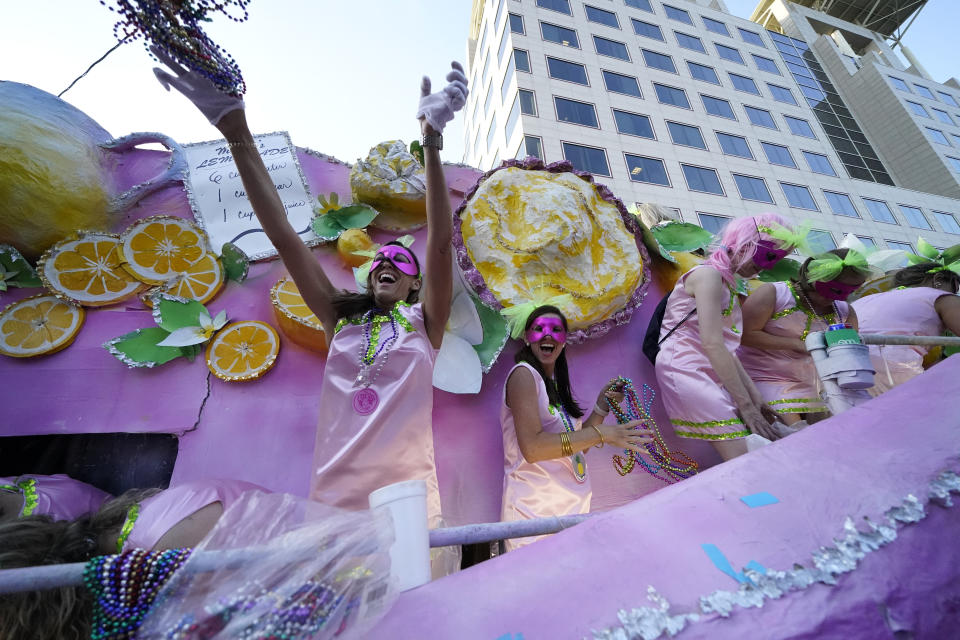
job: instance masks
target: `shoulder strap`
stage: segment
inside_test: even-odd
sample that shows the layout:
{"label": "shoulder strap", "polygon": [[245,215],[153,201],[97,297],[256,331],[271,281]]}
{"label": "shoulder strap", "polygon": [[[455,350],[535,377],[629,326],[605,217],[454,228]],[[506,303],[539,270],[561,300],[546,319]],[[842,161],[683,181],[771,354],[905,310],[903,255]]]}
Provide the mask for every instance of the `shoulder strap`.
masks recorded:
{"label": "shoulder strap", "polygon": [[668,332],[665,336],[658,341],[658,346],[662,345],[662,343],[694,314],[696,313],[696,307],[694,307],[675,325]]}

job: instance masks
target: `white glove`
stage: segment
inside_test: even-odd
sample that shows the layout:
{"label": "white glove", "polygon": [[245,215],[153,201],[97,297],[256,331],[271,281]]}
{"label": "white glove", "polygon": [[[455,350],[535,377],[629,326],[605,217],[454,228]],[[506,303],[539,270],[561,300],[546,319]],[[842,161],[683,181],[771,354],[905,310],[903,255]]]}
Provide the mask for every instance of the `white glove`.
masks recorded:
{"label": "white glove", "polygon": [[212,124],[216,125],[224,115],[232,111],[245,109],[243,99],[226,94],[219,90],[211,80],[194,71],[188,71],[181,66],[157,47],[150,47],[155,56],[178,76],[174,76],[161,68],[155,67],[153,71],[159,82],[169,91],[171,85],[190,100]]}
{"label": "white glove", "polygon": [[455,61],[450,64],[453,70],[447,74],[446,79],[449,83],[442,91],[431,94],[431,82],[428,76],[423,77],[421,87],[421,97],[416,117],[425,119],[436,132],[441,133],[446,123],[453,119],[455,112],[463,108],[468,94],[467,79],[460,63]]}

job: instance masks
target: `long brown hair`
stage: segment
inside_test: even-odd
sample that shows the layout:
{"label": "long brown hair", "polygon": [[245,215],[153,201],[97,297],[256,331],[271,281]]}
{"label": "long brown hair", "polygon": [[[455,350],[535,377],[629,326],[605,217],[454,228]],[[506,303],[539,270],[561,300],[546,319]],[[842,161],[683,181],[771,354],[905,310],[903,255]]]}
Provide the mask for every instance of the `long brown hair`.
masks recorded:
{"label": "long brown hair", "polygon": [[949,283],[952,287],[955,294],[960,284],[960,275],[948,270],[942,270],[931,273],[932,269],[943,268],[940,264],[933,262],[927,262],[906,267],[896,272],[894,276],[894,286],[900,286],[911,287],[926,286],[938,288],[939,283]]}
{"label": "long brown hair", "polygon": [[[361,316],[371,310],[377,308],[370,279],[372,274],[368,273],[366,291],[360,292],[341,290],[334,295],[331,301],[337,320],[341,318],[350,318]],[[405,301],[412,304],[419,300],[419,289],[414,289],[408,295]],[[421,272],[419,260],[414,252],[410,251],[419,272]],[[391,241],[385,244],[407,247],[398,241]]]}

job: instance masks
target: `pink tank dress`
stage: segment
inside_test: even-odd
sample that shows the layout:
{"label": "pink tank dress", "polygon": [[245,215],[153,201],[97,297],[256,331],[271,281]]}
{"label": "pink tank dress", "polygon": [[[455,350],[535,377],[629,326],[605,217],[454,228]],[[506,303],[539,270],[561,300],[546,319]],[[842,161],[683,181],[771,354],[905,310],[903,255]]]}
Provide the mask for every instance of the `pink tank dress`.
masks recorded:
{"label": "pink tank dress", "polygon": [[[354,404],[357,391],[354,382],[360,370],[359,359],[364,343],[365,326],[359,321],[340,320],[329,350],[320,396],[320,416],[314,454],[311,499],[350,510],[367,510],[369,493],[386,485],[420,478],[426,481],[429,525],[434,528],[440,524],[440,501],[434,457],[432,426],[433,387],[432,378],[436,353],[427,336],[421,304],[401,303],[394,308],[398,338],[389,350],[385,348],[376,359],[370,371],[375,371],[386,358],[371,388],[378,395],[378,404],[365,414],[357,411]],[[390,323],[386,323],[380,333],[380,346],[391,337]],[[360,405],[361,411],[368,411],[371,407]]]}
{"label": "pink tank dress", "polygon": [[134,548],[152,549],[169,530],[184,519],[212,503],[220,502],[224,511],[246,491],[267,491],[260,486],[240,480],[212,479],[185,483],[165,490],[142,501],[131,531],[123,545],[124,552]]}
{"label": "pink tank dress", "polygon": [[0,478],[0,489],[20,493],[24,500],[20,516],[39,515],[49,515],[55,520],[72,520],[96,511],[111,495],[97,488],[63,474],[47,475],[28,475],[17,477]]}
{"label": "pink tank dress", "polygon": [[[764,350],[740,345],[738,356],[745,370],[755,383],[765,401],[774,409],[781,413],[811,413],[826,412],[827,408],[820,398],[820,383],[812,358],[807,354],[783,350]],[[816,314],[801,307],[799,298],[792,283],[776,282],[774,286],[776,290],[776,299],[774,313],[764,327],[764,331],[776,336],[803,339],[812,331],[825,331],[828,324],[844,322],[849,315],[849,307],[846,302],[836,302],[836,310],[841,314],[839,318],[833,313],[818,318]]]}
{"label": "pink tank dress", "polygon": [[[504,458],[504,479],[501,521],[511,521],[545,517],[580,514],[589,512],[592,493],[589,476],[585,475],[583,483],[577,481],[572,460],[567,456],[555,459],[532,462],[525,461],[519,446],[512,412],[506,403],[506,386],[505,384],[499,417],[503,434]],[[528,363],[520,363],[513,367],[510,373],[520,368],[526,368],[532,373],[536,381],[538,410],[543,432],[560,434],[566,430],[560,413],[561,409],[550,406],[546,388],[540,374]],[[504,542],[508,551],[531,543],[545,536],[509,539]],[[574,420],[574,430],[581,430],[581,420]]]}
{"label": "pink tank dress", "polygon": [[[712,441],[744,438],[751,434],[738,415],[736,406],[716,375],[703,349],[700,337],[698,315],[694,313],[662,343],[656,362],[655,370],[664,406],[677,436]],[[661,328],[661,339],[697,305],[695,299],[684,290],[684,282],[695,269],[712,268],[700,265],[682,275],[670,295]],[[727,302],[722,312],[724,345],[734,355],[742,334],[742,314],[738,297],[731,288],[727,286]]]}
{"label": "pink tank dress", "polygon": [[[861,334],[923,335],[930,336],[943,335],[945,328],[934,306],[937,299],[951,293],[931,287],[909,287],[866,296],[854,302],[853,306],[858,316]],[[929,348],[920,346],[905,346],[897,345],[883,346],[871,345],[869,349],[876,373],[874,387],[869,390],[872,396],[878,395],[924,372],[922,362]]]}

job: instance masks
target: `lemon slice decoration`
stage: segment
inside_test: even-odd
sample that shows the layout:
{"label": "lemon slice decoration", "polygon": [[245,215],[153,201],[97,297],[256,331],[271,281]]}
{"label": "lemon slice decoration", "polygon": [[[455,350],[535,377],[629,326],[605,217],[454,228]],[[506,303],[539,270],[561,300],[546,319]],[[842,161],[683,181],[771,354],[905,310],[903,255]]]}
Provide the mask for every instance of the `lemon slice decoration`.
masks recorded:
{"label": "lemon slice decoration", "polygon": [[140,220],[132,224],[122,235],[122,257],[125,262],[124,268],[143,282],[155,285],[163,284],[187,271],[207,254],[208,239],[205,232],[192,222],[173,216],[152,216]]}
{"label": "lemon slice decoration", "polygon": [[260,378],[274,366],[279,350],[279,336],[269,324],[259,321],[242,321],[227,325],[209,342],[206,351],[207,366],[214,375],[225,381],[245,381]]}
{"label": "lemon slice decoration", "polygon": [[85,306],[104,306],[119,302],[135,294],[143,288],[143,284],[124,270],[119,238],[113,234],[98,232],[80,232],[76,238],[58,243],[45,252],[38,262],[38,272],[45,286],[60,297]]}
{"label": "lemon slice decoration", "polygon": [[8,305],[0,314],[0,353],[8,356],[23,358],[54,353],[72,344],[84,321],[85,313],[82,307],[64,301],[53,295],[39,294]]}
{"label": "lemon slice decoration", "polygon": [[220,261],[213,253],[205,253],[199,260],[182,272],[176,274],[170,282],[162,288],[164,292],[186,299],[192,299],[205,304],[214,298],[221,290],[225,282],[225,273]]}
{"label": "lemon slice decoration", "polygon": [[288,278],[280,279],[271,289],[270,298],[276,320],[282,332],[295,343],[305,348],[322,353],[327,351],[326,335],[322,324],[314,313],[307,306],[294,282]]}

